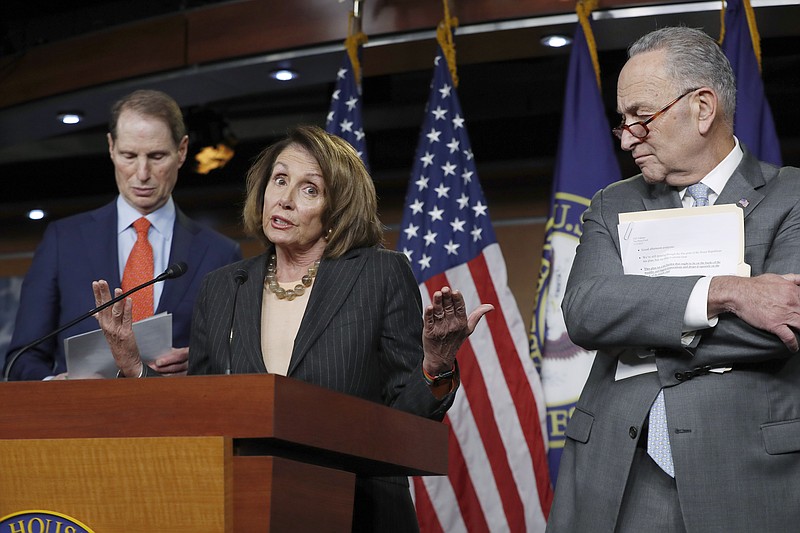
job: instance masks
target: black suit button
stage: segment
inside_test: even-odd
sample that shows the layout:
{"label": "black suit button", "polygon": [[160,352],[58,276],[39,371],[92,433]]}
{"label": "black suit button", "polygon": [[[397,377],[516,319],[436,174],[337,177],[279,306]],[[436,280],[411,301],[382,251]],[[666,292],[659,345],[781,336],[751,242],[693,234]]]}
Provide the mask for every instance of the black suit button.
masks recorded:
{"label": "black suit button", "polygon": [[638,434],[638,430],[637,427],[633,426],[632,425],[629,429],[629,435],[631,439],[635,439],[636,438]]}
{"label": "black suit button", "polygon": [[676,380],[681,381],[681,382],[688,378],[687,377],[685,374],[678,372],[674,374],[674,376]]}

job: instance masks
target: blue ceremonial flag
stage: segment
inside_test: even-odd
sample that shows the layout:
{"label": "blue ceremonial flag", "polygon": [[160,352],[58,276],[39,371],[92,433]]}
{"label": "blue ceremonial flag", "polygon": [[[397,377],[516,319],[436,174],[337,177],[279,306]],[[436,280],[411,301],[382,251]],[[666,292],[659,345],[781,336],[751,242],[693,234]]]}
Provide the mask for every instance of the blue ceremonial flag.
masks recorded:
{"label": "blue ceremonial flag", "polygon": [[[765,96],[760,69],[760,46],[754,14],[748,0],[727,0],[722,39],[722,49],[730,62],[736,78],[737,100],[734,124],[735,135],[753,154],[761,160],[780,166],[782,160],[779,142],[769,104]],[[751,34],[750,27],[754,29],[755,35]]]}
{"label": "blue ceremonial flag", "polygon": [[458,352],[461,386],[444,422],[451,425],[448,476],[414,478],[412,486],[421,531],[544,531],[552,499],[544,436],[544,405],[539,374],[530,358],[525,325],[507,282],[506,266],[490,220],[487,202],[481,187],[466,126],[451,72],[440,42],[423,126],[421,131],[406,200],[398,248],[408,256],[426,306],[434,292],[446,285],[463,293],[468,312],[482,302],[493,304],[496,310],[486,315]]}
{"label": "blue ceremonial flag", "polygon": [[612,136],[599,89],[594,42],[589,23],[589,11],[579,2],[577,7],[580,23],[576,29],[570,57],[561,130],[553,183],[551,209],[546,228],[536,305],[530,335],[531,357],[540,365],[547,410],[547,428],[549,436],[549,462],[551,479],[557,484],[558,467],[565,440],[566,424],[588,376],[595,354],[573,344],[568,337],[560,306],[582,229],[581,217],[595,192],[619,179],[621,175],[613,144]]}
{"label": "blue ceremonial flag", "polygon": [[[351,55],[355,55],[356,61],[361,47],[353,40],[352,53],[349,49],[351,45],[350,36],[346,42],[347,49],[343,58],[342,64],[337,73],[336,87],[332,95],[330,107],[326,120],[326,131],[342,138],[349,142],[357,151],[369,171],[369,166],[366,145],[365,135],[363,127],[361,99],[360,68],[358,64],[354,66]],[[364,34],[356,34],[357,37]]]}

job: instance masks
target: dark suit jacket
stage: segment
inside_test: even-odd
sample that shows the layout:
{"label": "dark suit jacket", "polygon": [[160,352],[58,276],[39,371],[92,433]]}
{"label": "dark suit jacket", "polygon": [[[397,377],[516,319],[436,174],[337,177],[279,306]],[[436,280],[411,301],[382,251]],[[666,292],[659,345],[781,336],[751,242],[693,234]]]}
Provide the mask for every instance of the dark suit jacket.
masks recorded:
{"label": "dark suit jacket", "polygon": [[[422,315],[420,294],[407,260],[403,254],[378,248],[365,248],[349,251],[343,258],[322,260],[294,345],[287,376],[440,421],[454,400],[454,392],[441,400],[434,398],[424,381],[422,373]],[[233,323],[231,373],[268,373],[262,357],[260,319],[267,254],[224,267],[208,275],[202,286],[195,310],[190,348],[190,374],[224,374],[229,350],[230,319],[233,312],[234,274],[240,268],[249,274],[239,292]],[[358,479],[353,530],[372,531],[413,531],[418,527],[405,478]]]}
{"label": "dark suit jacket", "polygon": [[[609,186],[595,196],[584,217],[584,228],[562,306],[570,338],[583,347],[600,350],[566,431],[566,440],[548,532],[613,532],[642,425],[659,390],[664,386],[667,417],[680,507],[689,532],[795,531],[800,520],[800,387],[800,357],[790,352],[776,336],[751,327],[730,313],[720,315],[717,326],[700,331],[699,339],[687,350],[681,346],[682,319],[688,298],[698,277],[650,277],[623,275],[617,228],[619,213],[681,207],[678,191],[662,184],[650,186],[639,176]],[[755,276],[766,273],[800,273],[800,169],[778,168],[759,162],[745,150],[744,158],[719,196],[717,204],[738,204],[743,208],[745,229],[745,259]],[[617,359],[623,349],[652,348],[659,371],[614,382]],[[734,370],[720,374],[706,372],[705,366],[732,366]]]}
{"label": "dark suit jacket", "polygon": [[[18,349],[95,307],[91,281],[102,279],[107,280],[111,288],[120,287],[117,235],[117,213],[116,200],[100,208],[53,222],[47,228],[23,283],[13,336],[8,348],[7,366]],[[216,232],[197,224],[177,209],[169,263],[185,261],[189,269],[182,277],[166,281],[156,313],[167,311],[173,314],[173,347],[188,347],[191,318],[195,298],[203,277],[212,270],[242,258],[238,244]],[[66,371],[63,341],[66,337],[97,329],[97,322],[89,318],[24,353],[12,365],[9,376],[10,380],[35,380]]]}

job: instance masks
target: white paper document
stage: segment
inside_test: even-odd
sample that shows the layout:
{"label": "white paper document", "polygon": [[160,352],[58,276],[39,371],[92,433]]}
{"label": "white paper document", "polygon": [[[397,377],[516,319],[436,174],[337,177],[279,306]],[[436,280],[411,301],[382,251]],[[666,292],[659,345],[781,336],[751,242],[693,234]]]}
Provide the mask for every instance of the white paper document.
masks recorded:
{"label": "white paper document", "polygon": [[[619,214],[618,230],[624,274],[650,276],[704,276],[729,275],[750,276],[750,267],[744,261],[744,226],[742,209],[732,203],[704,207],[668,209]],[[647,352],[640,354],[626,352],[626,356],[619,358],[616,375],[617,380],[657,370],[654,357]]]}
{"label": "white paper document", "polygon": [[749,266],[744,263],[744,233],[743,212],[738,206],[730,204],[682,209],[669,209],[620,214],[618,227],[623,265],[625,274],[650,276],[733,275],[749,276]]}
{"label": "white paper document", "polygon": [[[69,379],[106,378],[112,378],[116,376],[118,370],[102,330],[98,329],[93,331],[67,338],[64,342],[68,375]],[[170,351],[172,346],[172,315],[168,313],[161,313],[132,324],[133,329],[140,355],[145,363],[153,361],[160,356]]]}

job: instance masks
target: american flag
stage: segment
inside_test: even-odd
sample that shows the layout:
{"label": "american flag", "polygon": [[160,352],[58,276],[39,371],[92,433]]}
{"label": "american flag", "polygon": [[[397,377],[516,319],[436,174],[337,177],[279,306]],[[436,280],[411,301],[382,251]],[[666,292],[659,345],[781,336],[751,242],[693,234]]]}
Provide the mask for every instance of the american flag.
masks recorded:
{"label": "american flag", "polygon": [[417,150],[402,223],[399,247],[409,258],[426,306],[433,292],[446,285],[463,292],[469,311],[482,302],[494,304],[496,310],[485,316],[458,354],[462,385],[444,422],[450,425],[448,477],[413,478],[413,490],[421,531],[544,531],[552,497],[545,440],[544,405],[540,380],[529,354],[526,331],[515,300],[508,287],[505,263],[490,221],[487,203],[480,185],[464,119],[448,66],[439,46],[426,114]]}
{"label": "american flag", "polygon": [[369,168],[361,107],[361,88],[356,78],[356,73],[349,56],[345,51],[342,64],[337,73],[336,87],[332,95],[330,107],[326,120],[326,131],[342,138],[347,141],[355,148],[368,170]]}

